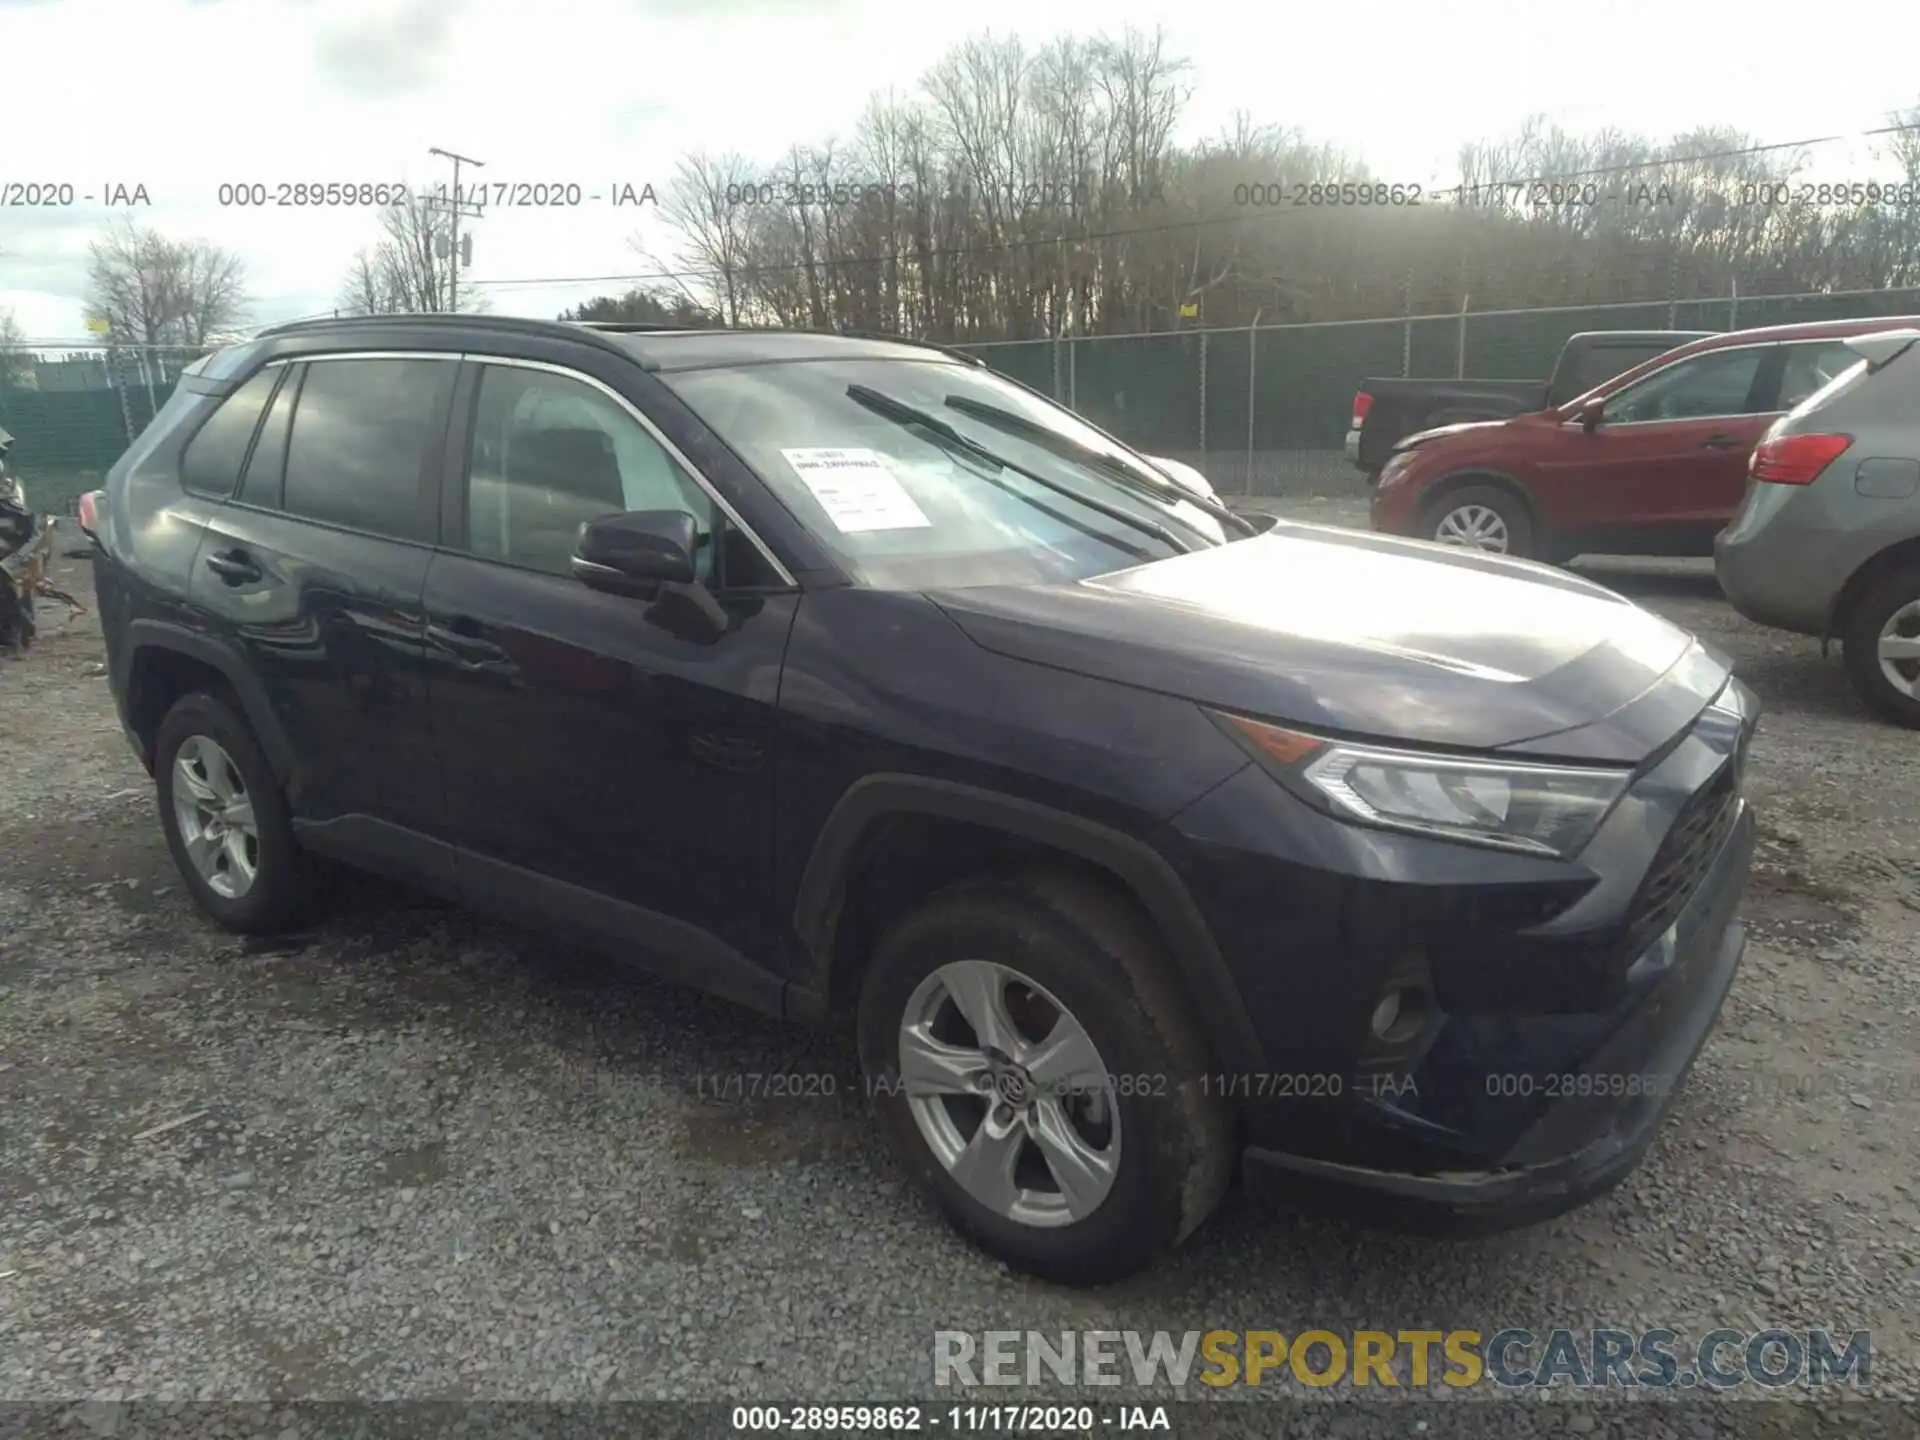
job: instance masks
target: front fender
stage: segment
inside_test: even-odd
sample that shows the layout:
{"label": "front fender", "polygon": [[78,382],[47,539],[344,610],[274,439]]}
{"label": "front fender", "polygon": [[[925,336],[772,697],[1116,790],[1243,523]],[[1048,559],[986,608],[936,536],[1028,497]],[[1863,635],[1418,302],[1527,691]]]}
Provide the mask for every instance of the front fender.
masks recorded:
{"label": "front fender", "polygon": [[813,963],[809,991],[818,998],[830,994],[830,972],[843,905],[863,833],[889,815],[912,814],[957,821],[999,830],[1098,866],[1126,886],[1158,928],[1170,950],[1220,1063],[1236,1073],[1259,1073],[1261,1051],[1237,987],[1205,919],[1177,871],[1157,850],[1138,838],[1074,814],[998,792],[954,782],[906,774],[878,774],[865,777],[848,788],[823,825],[806,864],[796,896],[793,923]]}

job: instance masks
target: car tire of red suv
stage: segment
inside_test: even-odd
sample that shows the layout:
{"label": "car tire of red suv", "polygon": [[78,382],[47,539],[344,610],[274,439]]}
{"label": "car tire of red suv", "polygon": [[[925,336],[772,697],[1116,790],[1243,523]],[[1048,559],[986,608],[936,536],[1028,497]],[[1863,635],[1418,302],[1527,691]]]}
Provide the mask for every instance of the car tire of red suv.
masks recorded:
{"label": "car tire of red suv", "polygon": [[[1194,1231],[1218,1205],[1236,1171],[1236,1123],[1218,1084],[1210,1084],[1208,1051],[1190,1001],[1178,984],[1158,935],[1134,905],[1097,884],[1074,876],[1039,876],[1010,880],[970,881],[940,894],[893,926],[879,942],[863,983],[858,1012],[859,1049],[872,1105],[896,1153],[962,1234],[1016,1270],[1072,1285],[1099,1284],[1139,1272]],[[964,1017],[989,992],[1005,1006],[984,1024],[1019,1030],[997,1047]],[[1083,1040],[1076,1083],[1048,1065],[1076,1025]],[[966,1072],[991,1047],[1013,1063]],[[1110,1156],[1106,1189],[1095,1181]]]}
{"label": "car tire of red suv", "polygon": [[238,933],[261,935],[285,931],[299,918],[306,896],[303,858],[293,834],[287,801],[246,720],[226,697],[200,692],[181,697],[164,717],[156,737],[154,771],[162,825],[174,861],[197,905],[221,927]]}
{"label": "car tire of red suv", "polygon": [[1849,681],[1858,696],[1882,716],[1906,727],[1920,729],[1920,699],[1896,685],[1886,672],[1889,664],[1906,679],[1920,673],[1920,661],[1900,660],[1884,662],[1880,653],[1882,636],[1890,632],[1909,639],[1920,637],[1920,565],[1910,565],[1880,578],[1852,605],[1842,629],[1843,660]]}
{"label": "car tire of red suv", "polygon": [[[1447,490],[1424,503],[1419,538],[1523,558],[1534,558],[1536,538],[1531,515],[1526,506],[1500,485],[1466,484]],[[1467,529],[1484,517],[1493,517],[1505,542],[1503,549],[1468,545],[1461,539],[1450,538],[1442,531]]]}

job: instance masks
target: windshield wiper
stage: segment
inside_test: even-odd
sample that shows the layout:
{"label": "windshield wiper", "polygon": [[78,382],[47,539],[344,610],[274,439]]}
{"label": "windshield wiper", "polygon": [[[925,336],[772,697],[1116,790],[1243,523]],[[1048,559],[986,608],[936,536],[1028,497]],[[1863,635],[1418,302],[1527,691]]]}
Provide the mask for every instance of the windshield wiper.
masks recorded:
{"label": "windshield wiper", "polygon": [[[1247,535],[1258,533],[1252,524],[1214,500],[1196,494],[1170,481],[1159,481],[1141,473],[1123,459],[1077,441],[1029,417],[963,396],[953,395],[946,398],[945,405],[975,419],[1017,435],[1061,457],[1088,465],[1130,490],[1155,498],[1171,506],[1184,500],[1224,526],[1230,525]],[[1193,529],[1190,521],[1181,521]]]}
{"label": "windshield wiper", "polygon": [[[1138,532],[1152,536],[1179,554],[1194,549],[1166,526],[1084,495],[1070,486],[1008,461],[966,436],[936,415],[858,383],[846,387],[849,399],[900,424],[922,428],[951,451],[1017,475]],[[1074,527],[1145,559],[1147,553],[1100,532],[1088,532],[1084,526]],[[1001,484],[1002,489],[1039,506],[1039,501]],[[1065,517],[1042,505],[1045,512],[1065,521]],[[997,486],[1000,482],[981,476]]]}

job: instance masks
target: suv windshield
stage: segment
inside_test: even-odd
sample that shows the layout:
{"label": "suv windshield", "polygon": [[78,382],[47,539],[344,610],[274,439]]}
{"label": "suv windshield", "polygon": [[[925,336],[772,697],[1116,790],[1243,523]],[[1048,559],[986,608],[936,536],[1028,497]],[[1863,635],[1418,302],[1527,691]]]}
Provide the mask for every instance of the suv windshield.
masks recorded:
{"label": "suv windshield", "polygon": [[883,589],[1072,581],[1218,543],[1228,538],[1213,514],[1182,498],[1166,480],[1068,412],[986,371],[939,357],[785,361],[660,373],[660,377],[724,441],[739,453],[862,583]]}

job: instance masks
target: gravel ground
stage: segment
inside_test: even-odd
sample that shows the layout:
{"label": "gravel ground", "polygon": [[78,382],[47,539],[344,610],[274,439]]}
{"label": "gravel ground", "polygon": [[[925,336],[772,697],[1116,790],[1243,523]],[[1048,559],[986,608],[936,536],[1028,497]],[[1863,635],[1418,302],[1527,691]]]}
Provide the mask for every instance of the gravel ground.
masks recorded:
{"label": "gravel ground", "polygon": [[[1591,572],[1727,650],[1766,703],[1751,782],[1764,836],[1746,912],[1754,943],[1723,1018],[1648,1163],[1617,1192],[1563,1221],[1497,1240],[1441,1245],[1235,1202],[1156,1272],[1105,1292],[1078,1295],[1016,1277],[960,1244],[902,1180],[862,1113],[850,1040],[803,1032],[600,966],[541,940],[369,882],[343,882],[319,928],[279,945],[244,943],[210,929],[190,906],[163,846],[151,793],[114,720],[95,620],[46,617],[41,645],[0,676],[0,1397],[18,1401],[356,1399],[842,1401],[928,1396],[935,1329],[1250,1329],[1666,1327],[1694,1339],[1714,1328],[1873,1331],[1872,1396],[1919,1397],[1920,1204],[1916,912],[1920,912],[1920,738],[1868,719],[1814,643],[1757,630],[1731,614],[1698,564],[1617,562]],[[1702,1434],[1791,1414],[1791,1434],[1827,1433],[1832,1392],[1800,1405],[1500,1406],[1542,1433]],[[1379,1406],[1291,1407],[1288,1433],[1449,1433],[1455,1426]],[[711,1077],[738,1073],[833,1076],[833,1097],[745,1100],[717,1093]],[[1311,502],[1289,513],[1350,524],[1353,504]],[[1849,1402],[1840,1428],[1857,1435],[1889,1411]],[[58,582],[90,597],[85,564],[68,563]]]}

